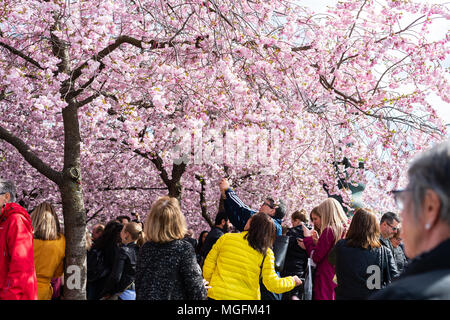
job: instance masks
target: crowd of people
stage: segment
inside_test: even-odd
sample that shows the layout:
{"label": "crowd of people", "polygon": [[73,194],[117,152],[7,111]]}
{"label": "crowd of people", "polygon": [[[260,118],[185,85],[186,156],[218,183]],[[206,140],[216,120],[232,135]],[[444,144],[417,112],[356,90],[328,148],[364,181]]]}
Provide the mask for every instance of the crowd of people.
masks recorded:
{"label": "crowd of people", "polygon": [[[220,181],[219,188],[223,208],[216,215],[213,227],[200,233],[197,240],[189,229],[177,199],[165,196],[155,200],[144,222],[134,213],[132,218],[122,215],[104,225],[96,224],[86,234],[87,277],[86,294],[88,300],[319,300],[450,299],[450,141],[446,141],[422,154],[412,162],[408,171],[409,184],[405,189],[392,191],[400,214],[386,211],[378,221],[376,213],[369,208],[357,208],[350,217],[346,215],[340,202],[331,196],[320,203],[308,213],[304,208],[290,214],[291,228],[281,224],[286,217],[286,208],[283,202],[266,197],[257,212],[242,202],[225,178]],[[0,179],[0,275],[0,300],[47,300],[64,298],[65,237],[63,228],[52,204],[44,201],[29,213],[16,202],[16,191],[13,181]]]}

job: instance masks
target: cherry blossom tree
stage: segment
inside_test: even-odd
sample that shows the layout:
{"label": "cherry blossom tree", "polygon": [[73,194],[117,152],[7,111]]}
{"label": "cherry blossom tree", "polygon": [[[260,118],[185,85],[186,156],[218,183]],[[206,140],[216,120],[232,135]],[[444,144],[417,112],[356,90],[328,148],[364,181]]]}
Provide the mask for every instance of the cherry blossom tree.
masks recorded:
{"label": "cherry blossom tree", "polygon": [[[322,13],[316,13],[291,1],[188,1],[74,1],[7,1],[0,5],[0,141],[0,164],[2,176],[17,181],[20,201],[30,209],[45,198],[61,207],[67,242],[67,264],[81,267],[81,288],[67,288],[66,299],[85,298],[85,229],[88,222],[107,221],[122,213],[138,212],[144,217],[155,198],[165,193],[178,198],[191,226],[197,231],[208,228],[218,207],[218,181],[226,175],[245,203],[257,207],[266,195],[285,200],[291,210],[301,207],[310,209],[327,197],[323,186],[332,194],[340,195],[346,205],[351,205],[351,196],[347,188],[338,189],[338,181],[365,183],[365,202],[380,212],[393,206],[387,192],[403,184],[403,172],[408,160],[421,149],[445,137],[445,127],[425,98],[432,92],[448,103],[448,72],[441,63],[449,53],[448,36],[438,41],[428,41],[426,35],[434,19],[450,17],[447,7],[403,1],[344,1]],[[345,157],[348,167],[340,164]]]}

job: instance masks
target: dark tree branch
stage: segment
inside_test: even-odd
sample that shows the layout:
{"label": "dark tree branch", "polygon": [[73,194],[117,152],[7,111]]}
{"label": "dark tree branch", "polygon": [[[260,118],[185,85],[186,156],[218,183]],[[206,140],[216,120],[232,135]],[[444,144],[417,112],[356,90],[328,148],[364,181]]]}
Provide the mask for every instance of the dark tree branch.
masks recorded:
{"label": "dark tree branch", "polygon": [[312,45],[307,45],[305,46],[296,47],[292,48],[292,50],[293,52],[304,51],[310,50],[312,47]]}
{"label": "dark tree branch", "polygon": [[195,178],[200,182],[201,186],[201,191],[199,192],[200,196],[200,200],[201,212],[202,216],[206,221],[209,225],[210,227],[214,227],[214,224],[209,215],[207,211],[207,206],[205,196],[205,189],[206,183],[203,177],[197,174],[196,173]]}
{"label": "dark tree branch", "polygon": [[28,56],[22,52],[2,42],[0,42],[0,46],[3,47],[12,53],[22,58],[26,61],[30,63],[36,67],[42,70],[45,70],[37,61]]}
{"label": "dark tree branch", "polygon": [[97,98],[102,94],[98,92],[83,100],[74,104],[76,108],[79,108],[91,102]]}
{"label": "dark tree branch", "polygon": [[375,41],[375,43],[378,43],[388,38],[388,37],[396,35],[401,33],[407,30],[414,24],[421,19],[425,17],[425,15],[422,15],[422,16],[418,18],[411,23],[406,27],[396,32],[391,34],[388,36],[386,36]]}
{"label": "dark tree branch", "polygon": [[[93,219],[102,211],[104,210],[104,207],[102,207],[98,210],[91,216],[86,219],[86,223],[90,222]],[[86,215],[87,213],[88,209],[87,211],[86,209]]]}
{"label": "dark tree branch", "polygon": [[[236,29],[235,28],[231,23],[219,10],[219,9],[216,4],[211,1],[207,1],[211,3],[212,3],[215,8],[216,6],[216,10],[209,7],[208,8],[209,11],[218,14],[232,29]],[[206,5],[206,1],[204,4]]]}
{"label": "dark tree branch", "polygon": [[395,63],[384,71],[385,72],[381,75],[374,88],[373,91],[372,95],[374,95],[375,94],[377,89],[378,89],[380,83],[383,78],[387,73],[390,70],[394,67],[402,62],[412,54],[408,54],[408,55],[404,57],[404,58],[399,61]]}
{"label": "dark tree branch", "polygon": [[91,85],[100,72],[104,69],[105,65],[101,62],[97,73],[91,77],[88,81],[79,87],[79,89],[71,91],[68,95],[67,93],[66,99],[69,99],[77,97],[80,94],[90,85]]}
{"label": "dark tree branch", "polygon": [[145,187],[132,186],[128,187],[108,187],[97,189],[100,191],[121,191],[126,190],[133,191],[142,190],[146,191],[155,190],[166,190],[169,188],[165,187]]}
{"label": "dark tree branch", "polygon": [[58,185],[62,182],[62,173],[59,172],[53,169],[47,164],[42,161],[35,153],[31,151],[30,147],[22,140],[4,128],[0,126],[0,139],[4,140],[16,148],[28,163],[42,174],[52,181]]}

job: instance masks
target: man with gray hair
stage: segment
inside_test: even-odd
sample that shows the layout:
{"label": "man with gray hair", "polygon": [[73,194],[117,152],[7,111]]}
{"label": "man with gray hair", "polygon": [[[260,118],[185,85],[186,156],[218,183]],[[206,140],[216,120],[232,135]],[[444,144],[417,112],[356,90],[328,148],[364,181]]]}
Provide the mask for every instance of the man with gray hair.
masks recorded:
{"label": "man with gray hair", "polygon": [[37,300],[37,280],[35,270],[33,246],[33,231],[30,217],[27,211],[23,207],[16,203],[16,188],[12,181],[0,179],[0,208],[1,212],[0,217],[0,300]]}
{"label": "man with gray hair", "polygon": [[408,170],[409,185],[403,190],[396,190],[392,192],[398,207],[401,212],[403,241],[406,255],[412,259],[400,277],[385,288],[373,295],[370,299],[384,300],[391,299],[417,299],[421,300],[436,299],[450,299],[450,140],[435,146],[415,159]]}

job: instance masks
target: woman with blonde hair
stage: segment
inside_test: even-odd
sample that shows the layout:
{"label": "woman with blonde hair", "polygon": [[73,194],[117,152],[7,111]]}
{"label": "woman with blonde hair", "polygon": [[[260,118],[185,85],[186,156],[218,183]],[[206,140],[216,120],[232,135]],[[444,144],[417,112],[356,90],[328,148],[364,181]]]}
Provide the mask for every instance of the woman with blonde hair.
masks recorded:
{"label": "woman with blonde hair", "polygon": [[335,274],[335,270],[328,260],[328,254],[337,242],[344,237],[347,227],[347,218],[340,203],[335,198],[328,198],[319,205],[316,209],[321,218],[320,229],[320,236],[316,244],[313,239],[313,231],[308,229],[303,224],[304,239],[299,239],[299,245],[306,250],[308,254],[316,265],[316,271],[314,277],[313,300],[335,300],[335,290],[336,284],[332,281]]}
{"label": "woman with blonde hair", "polygon": [[180,209],[179,203],[176,198],[166,196],[160,198],[153,204],[144,224],[144,231],[147,241],[140,249],[136,267],[136,278],[135,282],[136,292],[136,300],[201,300],[206,298],[206,292],[200,267],[197,262],[193,246],[184,239],[187,229],[185,218]]}
{"label": "woman with blonde hair", "polygon": [[61,231],[59,221],[54,207],[49,203],[43,202],[34,209],[31,214],[31,220],[33,228],[34,248],[34,257],[37,280],[38,300],[51,300],[53,291],[51,280],[62,276],[64,269],[65,247],[65,238]]}

